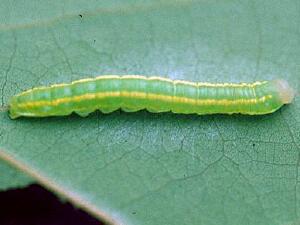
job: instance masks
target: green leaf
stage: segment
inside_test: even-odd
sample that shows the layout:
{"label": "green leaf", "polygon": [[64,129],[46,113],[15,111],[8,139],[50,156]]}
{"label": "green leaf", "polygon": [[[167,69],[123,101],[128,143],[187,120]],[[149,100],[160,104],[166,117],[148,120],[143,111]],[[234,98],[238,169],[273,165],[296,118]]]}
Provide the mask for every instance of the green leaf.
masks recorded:
{"label": "green leaf", "polygon": [[[300,213],[300,192],[298,175],[300,142],[300,102],[299,95],[293,103],[270,115],[261,116],[219,115],[209,116],[162,114],[152,114],[144,111],[136,113],[115,112],[105,115],[96,112],[85,118],[74,116],[55,118],[10,120],[5,112],[0,114],[0,156],[37,180],[48,188],[62,195],[102,220],[130,224],[289,224],[297,223]],[[298,90],[300,81],[299,59],[300,55],[300,5],[298,0],[282,1],[190,1],[110,1],[106,3],[80,1],[69,3],[50,2],[10,5],[6,2],[1,3],[0,47],[0,87],[3,105],[7,104],[9,97],[23,90],[36,86],[65,82],[85,77],[91,77],[102,74],[132,74],[157,75],[194,81],[235,82],[285,78]]]}
{"label": "green leaf", "polygon": [[8,163],[1,160],[0,163],[0,191],[4,191],[11,188],[18,188],[26,186],[34,182],[34,181],[32,178],[27,176],[14,168],[11,167]]}

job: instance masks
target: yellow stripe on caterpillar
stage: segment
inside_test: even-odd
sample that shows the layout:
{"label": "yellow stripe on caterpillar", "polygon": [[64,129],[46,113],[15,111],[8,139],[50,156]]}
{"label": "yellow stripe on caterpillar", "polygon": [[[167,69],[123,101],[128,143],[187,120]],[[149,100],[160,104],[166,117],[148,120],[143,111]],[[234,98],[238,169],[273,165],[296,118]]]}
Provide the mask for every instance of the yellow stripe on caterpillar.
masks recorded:
{"label": "yellow stripe on caterpillar", "polygon": [[250,99],[238,99],[234,100],[224,99],[196,99],[184,97],[172,96],[151,93],[139,92],[118,91],[116,92],[110,92],[90,93],[82,95],[62,98],[56,99],[49,101],[44,101],[46,100],[28,102],[19,104],[17,108],[25,108],[45,106],[57,106],[61,104],[72,102],[79,102],[83,100],[100,99],[112,97],[126,97],[130,98],[143,99],[158,100],[166,102],[183,103],[191,105],[224,105],[224,106],[240,104],[251,104],[262,103],[267,100],[272,98],[272,95],[267,95],[257,99],[256,98]]}
{"label": "yellow stripe on caterpillar", "polygon": [[63,87],[70,86],[74,84],[78,84],[87,82],[92,81],[90,82],[101,80],[109,79],[113,80],[116,79],[116,80],[120,79],[124,80],[125,79],[131,79],[150,80],[154,80],[163,81],[171,83],[175,84],[173,85],[180,84],[189,85],[195,87],[232,87],[241,88],[246,87],[253,88],[260,85],[267,83],[267,81],[259,81],[252,83],[220,83],[198,82],[194,82],[182,80],[170,80],[172,79],[156,76],[152,76],[148,77],[140,75],[125,75],[121,76],[117,75],[102,75],[104,76],[100,76],[93,78],[87,78],[74,81],[70,83],[53,84],[48,87],[46,86],[37,87],[32,89],[30,89],[19,94],[16,96],[21,96],[26,94],[34,90],[43,90],[54,87]]}

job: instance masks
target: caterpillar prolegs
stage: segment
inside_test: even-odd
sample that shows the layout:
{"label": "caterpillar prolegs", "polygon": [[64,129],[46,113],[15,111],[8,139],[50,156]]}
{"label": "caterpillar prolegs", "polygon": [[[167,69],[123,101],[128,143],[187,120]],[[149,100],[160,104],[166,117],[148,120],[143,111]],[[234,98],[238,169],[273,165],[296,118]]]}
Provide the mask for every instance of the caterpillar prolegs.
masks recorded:
{"label": "caterpillar prolegs", "polygon": [[193,82],[177,80],[172,80],[160,77],[148,77],[136,75],[117,76],[115,75],[106,75],[94,78],[84,79],[67,84],[58,84],[47,87],[39,87],[31,89],[16,95],[11,98],[8,106],[10,117],[14,119],[21,116],[32,117],[62,116],[71,114],[73,111],[81,116],[86,116],[90,113],[98,109],[104,113],[110,113],[120,108],[127,112],[134,112],[139,110],[146,109],[151,112],[168,112],[188,114],[193,113],[200,114],[213,114],[217,113],[228,114],[239,113],[244,114],[255,115],[272,113],[282,106],[291,102],[294,97],[294,91],[285,80],[278,80],[249,83],[211,83]]}

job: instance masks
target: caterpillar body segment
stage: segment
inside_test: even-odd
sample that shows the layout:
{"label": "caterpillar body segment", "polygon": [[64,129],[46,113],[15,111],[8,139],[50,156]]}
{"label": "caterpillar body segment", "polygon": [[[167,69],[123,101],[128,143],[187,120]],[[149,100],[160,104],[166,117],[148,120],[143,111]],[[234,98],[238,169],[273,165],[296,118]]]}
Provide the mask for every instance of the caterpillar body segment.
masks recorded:
{"label": "caterpillar body segment", "polygon": [[255,115],[272,113],[282,106],[291,102],[294,96],[294,91],[285,80],[278,80],[248,83],[208,83],[173,80],[161,77],[149,77],[134,75],[120,76],[110,75],[93,78],[79,80],[68,84],[58,84],[47,87],[39,87],[28,90],[12,97],[9,103],[9,115],[13,119],[23,116],[30,117],[65,116],[74,112],[81,116],[86,116],[90,113],[98,109],[104,113],[110,113],[120,108],[127,112],[133,112],[145,109],[151,112],[165,112],[170,111],[176,113],[191,114],[189,113],[204,114],[213,114],[217,113],[228,114],[239,113],[244,114]]}

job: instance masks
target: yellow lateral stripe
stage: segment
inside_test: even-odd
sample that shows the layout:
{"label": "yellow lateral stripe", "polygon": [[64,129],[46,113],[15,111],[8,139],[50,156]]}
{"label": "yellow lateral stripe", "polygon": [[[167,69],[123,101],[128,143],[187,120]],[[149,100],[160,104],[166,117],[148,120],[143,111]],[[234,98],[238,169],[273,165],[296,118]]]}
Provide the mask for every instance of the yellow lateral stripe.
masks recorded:
{"label": "yellow lateral stripe", "polygon": [[70,83],[52,84],[54,85],[37,87],[36,88],[30,89],[19,94],[16,96],[20,96],[28,93],[34,90],[43,90],[48,89],[54,87],[61,87],[70,86],[74,84],[78,84],[87,82],[91,82],[100,80],[111,79],[111,80],[118,79],[131,79],[150,80],[155,80],[167,82],[175,84],[180,84],[189,85],[195,87],[232,87],[241,88],[246,87],[253,88],[260,85],[267,83],[267,81],[259,81],[252,83],[219,83],[199,82],[195,82],[180,80],[170,80],[172,79],[157,76],[145,77],[147,76],[137,75],[125,75],[121,76],[117,75],[104,75],[93,78],[87,78],[74,81]]}
{"label": "yellow lateral stripe", "polygon": [[45,106],[57,106],[60,104],[72,102],[77,102],[85,100],[100,99],[111,97],[120,97],[120,96],[124,97],[140,99],[144,99],[157,100],[166,102],[183,103],[193,105],[224,105],[224,106],[240,104],[254,104],[263,102],[268,99],[272,98],[272,95],[267,95],[262,97],[258,99],[255,98],[251,99],[239,99],[235,100],[221,99],[220,100],[216,99],[196,99],[184,97],[172,96],[157,94],[148,93],[142,92],[131,92],[125,91],[119,92],[113,92],[91,93],[78,96],[68,97],[57,99],[50,101],[37,101],[21,103],[16,106],[19,108],[25,108]]}
{"label": "yellow lateral stripe", "polygon": [[83,83],[87,81],[99,80],[106,79],[130,79],[151,80],[155,80],[168,82],[176,84],[184,84],[197,87],[203,86],[206,87],[249,87],[251,88],[267,83],[267,81],[259,81],[252,83],[219,83],[199,82],[194,82],[182,80],[173,80],[168,78],[156,76],[152,76],[148,77],[140,75],[125,75],[121,76],[115,75],[102,75],[104,76],[99,76],[95,78],[91,78],[83,79],[76,81],[75,81],[70,84],[79,83]]}

